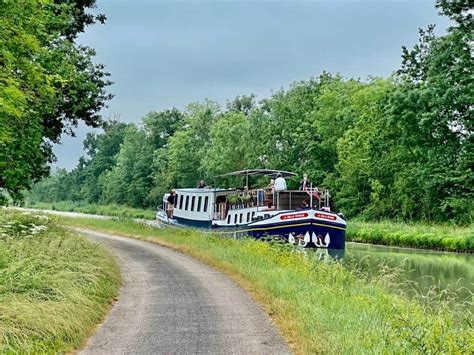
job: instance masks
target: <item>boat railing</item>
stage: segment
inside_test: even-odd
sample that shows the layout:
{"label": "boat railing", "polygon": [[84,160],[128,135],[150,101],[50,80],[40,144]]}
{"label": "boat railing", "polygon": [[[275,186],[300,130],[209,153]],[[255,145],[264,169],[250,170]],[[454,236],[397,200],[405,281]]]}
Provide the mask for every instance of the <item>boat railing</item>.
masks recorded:
{"label": "boat railing", "polygon": [[287,190],[279,192],[275,192],[273,198],[273,204],[277,210],[296,209],[312,208],[321,209],[329,209],[329,201],[330,195],[328,190],[314,187],[315,188],[308,188],[304,190]]}
{"label": "boat railing", "polygon": [[246,195],[252,197],[243,201],[233,203],[221,202],[214,204],[214,219],[223,220],[227,218],[227,215],[230,210],[237,210],[256,207],[258,211],[283,210],[289,210],[309,208],[324,209],[329,210],[329,199],[330,195],[328,190],[320,188],[313,187],[302,190],[287,190],[279,192],[273,192],[267,189],[256,189],[240,192],[241,196]]}

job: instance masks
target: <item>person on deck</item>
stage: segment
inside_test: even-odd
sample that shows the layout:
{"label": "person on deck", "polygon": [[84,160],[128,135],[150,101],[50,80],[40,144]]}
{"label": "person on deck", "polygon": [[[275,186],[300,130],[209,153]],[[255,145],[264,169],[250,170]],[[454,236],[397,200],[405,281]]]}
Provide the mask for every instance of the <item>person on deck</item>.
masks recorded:
{"label": "person on deck", "polygon": [[274,179],[271,179],[269,185],[268,184],[267,188],[269,191],[269,192],[273,194],[274,190],[274,183],[275,183]]}
{"label": "person on deck", "polygon": [[204,181],[204,180],[201,179],[198,184],[198,188],[205,188],[207,186]]}
{"label": "person on deck", "polygon": [[262,210],[267,211],[275,210],[275,206],[273,205],[272,201],[268,200],[265,201],[266,205],[266,208]]}
{"label": "person on deck", "polygon": [[286,180],[283,178],[281,173],[278,173],[275,182],[274,186],[275,192],[279,192],[287,190],[287,187]]}
{"label": "person on deck", "polygon": [[311,206],[309,206],[310,202],[310,199],[308,198],[304,200],[301,205],[299,209],[307,209]]}
{"label": "person on deck", "polygon": [[167,207],[166,212],[167,216],[169,219],[173,219],[174,209],[176,193],[176,189],[172,189],[167,199]]}
{"label": "person on deck", "polygon": [[283,178],[281,173],[277,173],[277,177],[275,180],[274,191],[275,189],[274,204],[276,201],[276,209],[280,210],[280,192],[287,190],[287,187],[286,180]]}
{"label": "person on deck", "polygon": [[303,191],[307,191],[307,190],[310,186],[311,185],[308,179],[308,178],[307,174],[303,174],[303,178],[300,182],[299,190]]}

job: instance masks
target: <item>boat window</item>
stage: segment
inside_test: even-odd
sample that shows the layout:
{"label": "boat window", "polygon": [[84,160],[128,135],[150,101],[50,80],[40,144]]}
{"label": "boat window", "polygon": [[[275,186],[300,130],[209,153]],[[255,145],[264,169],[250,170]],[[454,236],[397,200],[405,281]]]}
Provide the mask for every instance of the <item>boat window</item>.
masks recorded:
{"label": "boat window", "polygon": [[231,216],[230,213],[227,218],[227,224],[230,224],[230,220]]}
{"label": "boat window", "polygon": [[246,222],[249,222],[250,220],[250,212],[247,212],[247,215]]}
{"label": "boat window", "polygon": [[195,201],[195,196],[192,196],[191,205],[191,209],[189,210],[194,211]]}
{"label": "boat window", "polygon": [[240,213],[239,222],[240,223],[242,223],[243,215],[243,213]]}
{"label": "boat window", "polygon": [[185,209],[186,210],[188,210],[189,202],[189,196],[186,196]]}
{"label": "boat window", "polygon": [[206,196],[204,200],[204,204],[203,209],[204,212],[207,212],[208,208],[208,196]]}
{"label": "boat window", "polygon": [[177,193],[175,196],[175,208],[177,208],[179,200],[179,196]]}
{"label": "boat window", "polygon": [[235,214],[234,217],[234,224],[237,224],[237,214]]}
{"label": "boat window", "polygon": [[179,209],[183,209],[183,202],[184,198],[183,197],[185,196],[181,196],[180,200]]}
{"label": "boat window", "polygon": [[202,196],[200,196],[198,197],[197,208],[197,212],[200,212],[201,208],[202,198]]}
{"label": "boat window", "polygon": [[255,216],[255,211],[253,211],[252,214],[252,220]]}

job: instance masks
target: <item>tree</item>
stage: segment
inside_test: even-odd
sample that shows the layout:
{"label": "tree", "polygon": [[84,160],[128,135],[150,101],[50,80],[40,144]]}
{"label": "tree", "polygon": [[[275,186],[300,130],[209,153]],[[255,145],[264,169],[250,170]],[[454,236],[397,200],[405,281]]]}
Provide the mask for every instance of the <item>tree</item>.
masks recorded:
{"label": "tree", "polygon": [[237,96],[234,100],[230,101],[228,101],[226,107],[228,111],[240,112],[247,116],[249,116],[254,109],[256,108],[255,95],[251,94],[253,95],[247,95]]}
{"label": "tree", "polygon": [[149,205],[148,197],[152,184],[152,168],[153,150],[151,145],[147,139],[144,131],[132,124],[127,127],[120,150],[116,159],[116,165],[109,171],[102,175],[99,179],[102,185],[104,201],[108,203],[116,203],[128,205],[134,207],[145,207]]}
{"label": "tree", "polygon": [[170,189],[173,184],[169,173],[168,162],[168,148],[171,137],[179,130],[183,128],[185,118],[185,114],[175,108],[171,110],[167,110],[159,112],[150,112],[143,118],[144,128],[154,150],[153,155],[152,173],[155,183],[149,193],[149,200],[152,205],[156,206],[161,199],[164,193]]}
{"label": "tree", "polygon": [[[1,2],[0,25],[0,64],[0,188],[8,191],[14,196],[19,196],[21,190],[29,187],[32,181],[36,181],[49,172],[48,165],[54,158],[50,144],[59,142],[61,133],[72,134],[79,121],[94,127],[99,126],[102,122],[98,113],[110,96],[104,91],[110,83],[102,65],[95,65],[91,59],[95,53],[91,48],[75,45],[74,37],[88,25],[94,22],[94,18],[86,14],[85,10],[94,5],[95,1],[45,1],[25,0],[21,1],[5,0]],[[103,16],[99,16],[99,20],[104,21]]]}
{"label": "tree", "polygon": [[[263,135],[267,141],[265,149],[266,165],[274,168],[294,171],[300,174],[307,173],[311,180],[321,185],[327,175],[335,171],[334,166],[337,162],[336,143],[346,130],[354,121],[351,106],[347,104],[351,99],[351,95],[362,87],[362,84],[354,80],[345,80],[340,76],[334,76],[324,73],[315,79],[294,83],[288,91],[281,90],[263,103],[262,108],[268,111],[262,114],[266,133]],[[298,186],[293,184],[294,189]]]}
{"label": "tree", "polygon": [[100,134],[88,134],[84,142],[84,148],[87,153],[87,158],[85,162],[84,175],[84,183],[81,187],[82,199],[88,202],[96,203],[100,201],[102,196],[102,186],[100,183],[101,176],[113,169],[116,164],[118,155],[124,140],[125,133],[129,125],[115,121],[111,121],[106,124],[104,128],[104,132]]}
{"label": "tree", "polygon": [[167,110],[159,112],[149,112],[142,120],[146,131],[155,149],[166,147],[171,136],[172,137],[177,130],[182,128],[184,118],[184,114],[174,107],[172,110]]}
{"label": "tree", "polygon": [[[330,187],[338,209],[343,211],[350,218],[361,214],[372,219],[393,216],[400,211],[394,205],[393,186],[395,173],[400,170],[401,157],[406,152],[405,148],[397,143],[397,131],[388,125],[388,118],[386,114],[387,102],[396,85],[388,80],[374,79],[368,83],[357,85],[357,89],[348,91],[350,95],[345,96],[343,104],[339,106],[339,114],[349,113],[352,117],[352,122],[337,141],[337,162],[335,166],[335,172],[328,175],[325,180],[326,184]],[[338,117],[336,111],[332,117]]]}
{"label": "tree", "polygon": [[206,153],[202,161],[202,170],[207,172],[211,176],[233,171],[249,168],[249,153],[253,148],[254,135],[252,133],[250,123],[246,116],[243,113],[231,111],[223,115],[212,127],[210,133],[210,141],[206,148]]}
{"label": "tree", "polygon": [[[449,1],[441,0],[435,3],[441,13],[450,17],[455,23],[444,36],[435,38],[432,25],[426,31],[420,30],[420,42],[411,50],[403,48],[402,67],[399,73],[401,84],[392,101],[391,114],[401,133],[401,139],[412,152],[411,162],[416,162],[417,167],[413,167],[411,174],[418,177],[423,183],[419,185],[421,200],[426,201],[421,217],[435,220],[453,219],[467,223],[474,217],[474,203],[473,114],[472,97],[474,97],[474,59],[471,52],[473,25],[472,12],[472,1],[466,0]],[[402,187],[400,193],[404,193]]]}
{"label": "tree", "polygon": [[[202,161],[206,154],[206,148],[209,141],[211,128],[220,116],[220,107],[215,103],[208,100],[203,103],[194,103],[187,106],[182,130],[177,131],[169,140],[168,155],[168,161],[154,161],[154,167],[160,167],[160,170],[155,172],[155,184],[165,190],[174,187],[185,187],[194,186],[200,178],[208,178],[207,173],[202,166]],[[162,185],[165,181],[171,185],[166,186]],[[167,175],[167,179],[163,179],[163,173]],[[161,155],[156,156],[161,158]]]}
{"label": "tree", "polygon": [[367,85],[357,80],[351,79],[345,79],[339,75],[333,76],[326,73],[320,77],[320,89],[318,94],[314,99],[314,108],[310,116],[311,126],[307,131],[306,140],[306,144],[303,149],[307,158],[304,165],[305,171],[310,174],[311,179],[320,184],[324,184],[328,176],[335,173],[335,166],[339,159],[337,153],[337,142],[355,123],[364,110],[357,104],[357,99],[367,87]]}

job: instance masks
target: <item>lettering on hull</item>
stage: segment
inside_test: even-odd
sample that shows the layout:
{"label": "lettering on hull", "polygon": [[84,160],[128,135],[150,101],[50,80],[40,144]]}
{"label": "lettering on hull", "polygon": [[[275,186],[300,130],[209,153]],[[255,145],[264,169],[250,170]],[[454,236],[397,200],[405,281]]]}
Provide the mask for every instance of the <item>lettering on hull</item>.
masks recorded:
{"label": "lettering on hull", "polygon": [[308,217],[308,213],[294,213],[296,214],[284,215],[280,216],[281,221],[282,220],[286,220],[300,218],[304,218]]}
{"label": "lettering on hull", "polygon": [[319,213],[315,213],[314,217],[318,218],[334,221],[338,218],[337,217],[332,215],[325,214]]}

